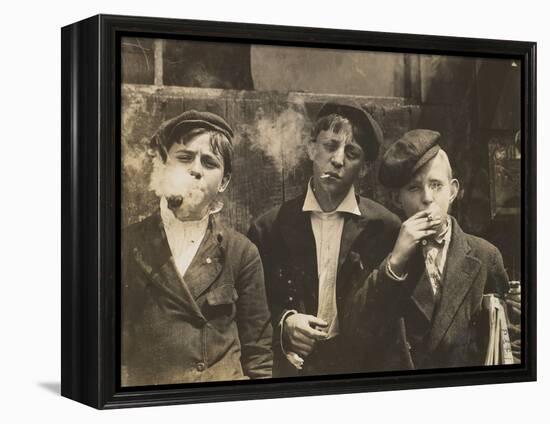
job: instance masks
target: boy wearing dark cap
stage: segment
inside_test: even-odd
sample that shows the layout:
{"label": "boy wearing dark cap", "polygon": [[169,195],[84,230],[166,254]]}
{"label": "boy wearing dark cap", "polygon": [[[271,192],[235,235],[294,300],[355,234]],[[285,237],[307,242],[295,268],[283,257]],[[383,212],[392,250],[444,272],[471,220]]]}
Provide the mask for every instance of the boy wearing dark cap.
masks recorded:
{"label": "boy wearing dark cap", "polygon": [[272,334],[265,294],[262,264],[256,247],[244,236],[222,225],[214,216],[222,208],[217,196],[226,189],[231,176],[232,142],[233,132],[223,118],[212,113],[191,110],[163,123],[151,139],[151,152],[154,156],[150,187],[159,197],[159,209],[149,217],[124,229],[122,249],[122,386],[135,386],[271,377],[272,359],[271,342]]}
{"label": "boy wearing dark cap", "polygon": [[[453,176],[448,157],[439,145],[440,133],[428,130],[414,130],[408,132],[388,148],[382,159],[379,174],[380,183],[395,191],[395,201],[406,217],[390,254],[365,286],[369,294],[355,297],[357,302],[365,301],[365,321],[378,336],[379,369],[439,368],[488,365],[489,326],[482,324],[488,319],[484,295],[493,294],[502,299],[508,291],[508,280],[501,255],[497,248],[481,238],[464,233],[456,220],[448,213],[458,193],[460,183]],[[500,363],[514,363],[509,351],[501,353],[504,360]],[[374,329],[373,322],[378,322],[378,328]]]}
{"label": "boy wearing dark cap", "polygon": [[264,266],[267,293],[274,329],[274,376],[318,375],[362,371],[341,330],[345,325],[349,310],[347,306],[355,277],[363,276],[378,266],[396,238],[400,223],[397,217],[379,204],[356,194],[354,184],[367,170],[367,164],[375,160],[382,137],[380,127],[362,107],[352,102],[330,102],[321,107],[311,137],[307,142],[307,152],[313,164],[313,175],[302,195],[270,210],[255,221],[250,228],[249,237],[258,246]]}

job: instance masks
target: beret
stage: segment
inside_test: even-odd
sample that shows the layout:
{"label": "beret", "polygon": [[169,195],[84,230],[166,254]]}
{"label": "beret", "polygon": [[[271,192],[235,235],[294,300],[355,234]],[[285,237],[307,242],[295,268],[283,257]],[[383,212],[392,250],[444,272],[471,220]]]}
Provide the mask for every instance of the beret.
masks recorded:
{"label": "beret", "polygon": [[227,122],[219,115],[209,112],[203,111],[189,110],[181,114],[162,123],[151,139],[151,147],[157,147],[160,145],[168,146],[169,142],[180,135],[184,129],[195,128],[205,128],[217,131],[225,135],[231,143],[234,133]]}
{"label": "beret", "polygon": [[365,159],[370,160],[375,160],[378,154],[378,150],[383,141],[383,134],[379,125],[370,114],[354,101],[342,99],[335,102],[328,102],[323,105],[319,111],[317,116],[317,120],[332,114],[337,114],[349,120],[354,126],[358,128],[358,135],[354,128],[354,136],[355,140],[362,148],[365,154]]}
{"label": "beret", "polygon": [[407,184],[417,171],[436,155],[440,149],[438,142],[441,133],[435,131],[424,129],[416,129],[406,133],[389,147],[382,158],[379,170],[379,179],[380,183],[389,188],[400,188]]}

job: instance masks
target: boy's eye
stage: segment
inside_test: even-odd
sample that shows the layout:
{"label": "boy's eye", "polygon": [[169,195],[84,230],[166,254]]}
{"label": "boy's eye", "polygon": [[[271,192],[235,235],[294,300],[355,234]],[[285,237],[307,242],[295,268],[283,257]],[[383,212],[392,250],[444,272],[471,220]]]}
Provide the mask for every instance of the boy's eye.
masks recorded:
{"label": "boy's eye", "polygon": [[193,156],[189,154],[181,154],[176,156],[179,161],[182,162],[189,162],[193,160]]}
{"label": "boy's eye", "polygon": [[440,182],[433,182],[431,183],[431,187],[432,189],[436,189],[438,190],[442,188],[443,184]]}
{"label": "boy's eye", "polygon": [[203,158],[202,162],[204,166],[211,169],[217,168],[221,167],[220,166],[219,162],[214,159],[210,158]]}
{"label": "boy's eye", "polygon": [[333,142],[328,142],[330,143],[325,143],[324,146],[325,149],[330,152],[334,152],[338,148],[338,144]]}
{"label": "boy's eye", "polygon": [[360,156],[360,152],[354,149],[347,149],[346,152],[346,156],[350,159],[355,160],[353,159],[358,159]]}
{"label": "boy's eye", "polygon": [[408,187],[408,191],[413,192],[417,191],[418,189],[419,191],[419,186],[416,185],[412,185]]}

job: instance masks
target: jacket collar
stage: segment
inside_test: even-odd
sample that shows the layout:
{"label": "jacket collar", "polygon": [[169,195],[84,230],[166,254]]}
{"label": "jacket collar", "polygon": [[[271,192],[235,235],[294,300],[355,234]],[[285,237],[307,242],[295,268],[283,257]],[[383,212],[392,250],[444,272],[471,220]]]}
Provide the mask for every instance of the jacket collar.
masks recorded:
{"label": "jacket collar", "polygon": [[[306,196],[306,191],[301,196],[287,201],[282,205],[277,218],[280,224],[281,234],[286,246],[294,258],[303,264],[304,269],[317,277],[317,268],[316,247],[310,219],[310,212],[302,211]],[[339,270],[346,260],[358,236],[368,231],[369,238],[384,230],[382,223],[383,217],[379,215],[375,208],[370,208],[371,200],[355,195],[355,199],[359,209],[360,215],[344,212],[344,225],[342,235],[338,265]]]}
{"label": "jacket collar", "polygon": [[324,212],[321,207],[315,195],[312,183],[312,179],[310,179],[304,201],[302,211],[307,212],[315,212],[323,214],[331,214],[339,212],[346,213],[350,213],[356,215],[361,215],[361,214],[355,194],[355,189],[353,185],[350,188],[342,201],[334,211],[330,212]]}

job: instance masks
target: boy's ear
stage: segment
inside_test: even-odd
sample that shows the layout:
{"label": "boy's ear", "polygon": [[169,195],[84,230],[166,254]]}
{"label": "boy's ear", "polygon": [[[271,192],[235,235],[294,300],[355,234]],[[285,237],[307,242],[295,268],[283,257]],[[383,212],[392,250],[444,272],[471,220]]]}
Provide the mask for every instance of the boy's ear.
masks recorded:
{"label": "boy's ear", "polygon": [[223,176],[221,183],[218,189],[218,192],[221,193],[225,191],[226,190],[231,178],[231,174],[227,174]]}
{"label": "boy's ear", "polygon": [[450,182],[450,195],[449,204],[451,205],[458,195],[460,189],[460,185],[458,180],[456,178],[452,178]]}

